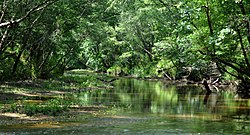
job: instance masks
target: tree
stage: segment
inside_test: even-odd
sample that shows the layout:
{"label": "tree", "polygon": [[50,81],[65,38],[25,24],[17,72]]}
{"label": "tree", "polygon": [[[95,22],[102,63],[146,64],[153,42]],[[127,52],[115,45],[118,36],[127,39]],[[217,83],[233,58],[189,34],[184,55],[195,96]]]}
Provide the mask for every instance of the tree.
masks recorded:
{"label": "tree", "polygon": [[[31,37],[33,29],[47,7],[51,5],[57,1],[55,0],[37,1],[35,2],[27,0],[28,1],[15,1],[5,0],[0,4],[2,4],[1,8],[0,29],[1,33],[0,50],[0,57],[1,63],[4,63],[1,66],[3,69],[1,73],[3,74],[2,77],[6,76],[10,76],[16,72],[18,65],[23,54],[30,46],[29,41]],[[22,69],[24,73],[24,76],[28,72],[24,71],[28,68],[24,68],[24,70]]]}
{"label": "tree", "polygon": [[201,78],[211,77],[210,70],[215,64],[221,75],[222,79],[232,79],[232,77],[242,80],[246,87],[249,81],[250,71],[249,52],[250,38],[249,34],[250,30],[249,18],[250,4],[248,1],[240,0],[230,1],[224,0],[220,1],[208,0],[190,1],[192,0],[142,0],[138,1],[132,0],[106,0],[102,1],[92,0],[84,0],[62,1],[58,0],[34,1],[29,0],[19,1],[4,0],[1,4],[0,29],[1,36],[0,41],[0,73],[2,79],[13,76],[17,78],[33,78],[40,77],[45,78],[63,74],[66,69],[79,68],[89,68],[98,71],[107,72],[114,72],[117,74],[133,74],[139,76],[159,76],[163,73],[171,79],[182,78],[181,72],[185,69],[194,69],[200,72],[195,73],[193,78],[197,77]]}

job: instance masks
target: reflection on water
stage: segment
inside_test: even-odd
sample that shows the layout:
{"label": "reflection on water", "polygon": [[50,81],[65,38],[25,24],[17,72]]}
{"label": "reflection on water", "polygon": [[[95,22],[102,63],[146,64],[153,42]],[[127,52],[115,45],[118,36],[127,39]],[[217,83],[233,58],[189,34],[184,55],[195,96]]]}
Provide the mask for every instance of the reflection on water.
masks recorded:
{"label": "reflection on water", "polygon": [[221,120],[224,117],[238,117],[247,116],[249,112],[250,106],[249,100],[237,99],[233,93],[228,93],[223,91],[219,93],[208,93],[200,87],[196,86],[183,86],[167,85],[160,81],[149,81],[126,79],[121,79],[116,82],[114,89],[106,91],[93,91],[89,93],[82,93],[85,100],[92,104],[96,104],[111,105],[125,109],[127,111],[139,113],[165,114],[172,115],[190,115],[190,117],[197,115],[202,115],[203,117],[212,115],[216,116],[220,116]]}
{"label": "reflection on water", "polygon": [[[129,79],[119,79],[114,84],[115,88],[111,90],[103,90],[83,92],[72,95],[71,100],[77,100],[77,103],[107,106],[114,107],[109,113],[90,117],[76,121],[71,122],[58,123],[55,128],[51,127],[43,128],[17,129],[14,130],[16,133],[57,134],[138,134],[219,134],[246,134],[250,133],[249,119],[250,101],[243,99],[237,99],[233,93],[224,92],[216,93],[206,93],[206,91],[199,87],[195,86],[178,86],[165,84],[164,82],[158,81],[149,81]],[[6,130],[4,132],[14,133],[12,128],[12,131]],[[79,115],[79,118],[84,116]]]}

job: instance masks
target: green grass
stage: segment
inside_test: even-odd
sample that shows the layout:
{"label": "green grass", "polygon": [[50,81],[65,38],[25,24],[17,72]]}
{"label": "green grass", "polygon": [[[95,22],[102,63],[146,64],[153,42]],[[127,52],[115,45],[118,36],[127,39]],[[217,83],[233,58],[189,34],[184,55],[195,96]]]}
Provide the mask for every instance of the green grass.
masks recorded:
{"label": "green grass", "polygon": [[96,78],[100,77],[109,79],[109,76],[102,74],[98,74],[90,71],[84,70],[75,70],[66,72],[64,76],[48,80],[43,80],[39,79],[35,80],[29,80],[14,82],[6,82],[0,85],[0,93],[8,93],[4,102],[5,104],[1,106],[1,112],[9,112],[26,114],[30,116],[37,114],[51,115],[54,116],[59,115],[63,112],[70,110],[71,105],[78,105],[80,106],[88,104],[83,99],[76,96],[75,92],[79,92],[79,90],[86,89],[94,89],[100,87],[104,88],[108,88],[108,84],[104,83]]}
{"label": "green grass", "polygon": [[17,113],[26,114],[29,116],[31,116],[37,114],[41,114],[53,116],[59,115],[61,113],[69,110],[69,108],[70,102],[65,101],[61,99],[57,98],[58,99],[52,99],[47,101],[43,103],[38,104],[34,103],[30,103],[23,101],[20,103],[14,103],[8,104],[3,107],[2,112],[8,112]]}

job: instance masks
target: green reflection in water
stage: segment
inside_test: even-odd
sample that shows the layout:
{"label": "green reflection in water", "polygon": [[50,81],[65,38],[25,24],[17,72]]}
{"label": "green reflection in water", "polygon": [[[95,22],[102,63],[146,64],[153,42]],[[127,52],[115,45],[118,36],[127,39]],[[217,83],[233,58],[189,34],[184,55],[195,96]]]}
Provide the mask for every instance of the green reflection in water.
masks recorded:
{"label": "green reflection in water", "polygon": [[[115,83],[115,88],[111,90],[103,91],[93,91],[86,93],[81,93],[78,98],[82,97],[84,101],[90,104],[99,104],[111,106],[120,107],[130,112],[145,113],[162,114],[173,115],[183,115],[183,117],[199,117],[203,118],[207,116],[211,117],[211,115],[220,118],[234,115],[238,115],[237,111],[238,112],[242,110],[249,111],[249,100],[244,100],[235,98],[233,93],[224,92],[207,94],[201,87],[195,86],[183,86],[167,85],[160,81],[149,81],[129,79],[121,79]],[[180,117],[182,116],[175,116]]]}
{"label": "green reflection in water", "polygon": [[[74,104],[83,105],[109,106],[112,109],[106,113],[102,113],[97,115],[89,115],[87,118],[86,115],[79,115],[70,121],[60,122],[56,124],[57,128],[50,127],[28,128],[24,129],[18,128],[11,130],[17,133],[66,134],[199,134],[246,134],[250,133],[249,118],[250,101],[245,99],[240,99],[236,98],[235,94],[223,91],[218,93],[213,93],[209,94],[200,87],[194,86],[178,86],[165,84],[164,82],[158,81],[149,81],[130,79],[119,79],[114,84],[114,89],[108,90],[96,90],[67,95],[66,99]],[[10,132],[8,129],[6,132]]]}

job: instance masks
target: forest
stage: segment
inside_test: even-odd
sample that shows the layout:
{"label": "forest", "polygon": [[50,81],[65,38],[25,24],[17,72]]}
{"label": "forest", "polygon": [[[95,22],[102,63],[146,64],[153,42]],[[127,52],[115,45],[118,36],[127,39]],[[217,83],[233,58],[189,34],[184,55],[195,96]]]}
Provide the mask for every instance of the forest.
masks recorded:
{"label": "forest", "polygon": [[164,77],[169,80],[187,79],[198,82],[204,79],[225,81],[240,80],[239,86],[245,90],[245,94],[249,96],[250,82],[250,1],[246,0],[198,0],[194,1],[190,0],[34,0],[1,0],[0,7],[0,81],[34,79],[47,79],[60,76],[67,70],[78,69],[89,69],[94,71],[124,76],[127,75],[143,78],[155,78]]}
{"label": "forest", "polygon": [[172,134],[250,134],[250,4],[250,0],[0,0],[0,134],[97,134],[133,134]]}

